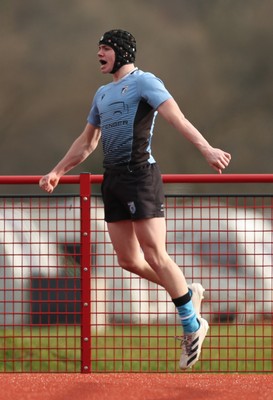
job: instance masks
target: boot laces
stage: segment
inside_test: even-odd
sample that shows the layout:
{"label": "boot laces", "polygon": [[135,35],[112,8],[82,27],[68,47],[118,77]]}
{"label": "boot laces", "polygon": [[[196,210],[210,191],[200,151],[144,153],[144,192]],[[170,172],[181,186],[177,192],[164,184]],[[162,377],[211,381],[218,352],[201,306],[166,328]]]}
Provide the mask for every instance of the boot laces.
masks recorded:
{"label": "boot laces", "polygon": [[175,339],[179,341],[180,341],[180,345],[182,349],[184,349],[187,355],[191,354],[192,350],[192,339],[193,335],[191,334],[186,334],[182,336],[184,337],[175,336]]}

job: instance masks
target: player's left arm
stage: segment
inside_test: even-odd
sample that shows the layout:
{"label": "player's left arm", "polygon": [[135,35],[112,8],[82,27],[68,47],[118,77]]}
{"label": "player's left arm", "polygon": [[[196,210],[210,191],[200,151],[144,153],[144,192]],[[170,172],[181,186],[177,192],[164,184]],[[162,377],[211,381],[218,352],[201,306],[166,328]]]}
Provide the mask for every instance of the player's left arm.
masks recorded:
{"label": "player's left arm", "polygon": [[186,119],[184,115],[178,105],[172,97],[164,102],[159,106],[157,110],[160,115],[178,131],[188,140],[193,143],[196,147],[203,155],[207,161],[209,165],[213,168],[219,173],[228,166],[231,159],[231,155],[223,150],[212,147],[200,132],[192,125],[190,121]]}

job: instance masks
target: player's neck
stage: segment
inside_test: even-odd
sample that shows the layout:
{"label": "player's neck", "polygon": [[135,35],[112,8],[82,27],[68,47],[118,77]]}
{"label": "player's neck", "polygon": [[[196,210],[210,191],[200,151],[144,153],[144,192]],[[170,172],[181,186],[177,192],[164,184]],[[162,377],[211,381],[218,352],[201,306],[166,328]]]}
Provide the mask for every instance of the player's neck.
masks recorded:
{"label": "player's neck", "polygon": [[113,81],[116,82],[120,80],[131,73],[137,69],[134,65],[135,64],[128,64],[130,65],[125,65],[121,67],[118,71],[113,74]]}

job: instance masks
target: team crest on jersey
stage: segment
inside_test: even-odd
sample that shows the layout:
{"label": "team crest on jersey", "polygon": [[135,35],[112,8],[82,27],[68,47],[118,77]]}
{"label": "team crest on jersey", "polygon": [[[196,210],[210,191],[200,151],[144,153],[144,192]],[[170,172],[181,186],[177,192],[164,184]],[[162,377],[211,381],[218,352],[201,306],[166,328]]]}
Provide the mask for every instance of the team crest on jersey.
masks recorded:
{"label": "team crest on jersey", "polygon": [[124,86],[121,91],[121,94],[125,94],[128,90],[128,86]]}
{"label": "team crest on jersey", "polygon": [[129,210],[131,214],[135,214],[136,210],[136,207],[134,202],[132,201],[133,202],[129,202],[127,203],[129,207]]}

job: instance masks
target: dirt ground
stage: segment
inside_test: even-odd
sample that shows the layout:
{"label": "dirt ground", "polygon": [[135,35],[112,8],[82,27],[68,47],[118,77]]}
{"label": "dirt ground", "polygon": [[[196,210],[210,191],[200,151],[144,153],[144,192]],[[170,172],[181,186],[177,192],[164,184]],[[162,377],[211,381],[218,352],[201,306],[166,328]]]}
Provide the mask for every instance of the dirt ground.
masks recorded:
{"label": "dirt ground", "polygon": [[212,399],[219,400],[269,400],[273,399],[273,374],[214,374],[180,373],[170,374],[142,373],[138,374],[134,373],[84,374],[30,374],[26,373],[16,374],[10,374],[2,373],[0,377],[0,400],[64,400],[119,400],[123,399],[130,400],[181,400],[185,399],[198,400]]}

